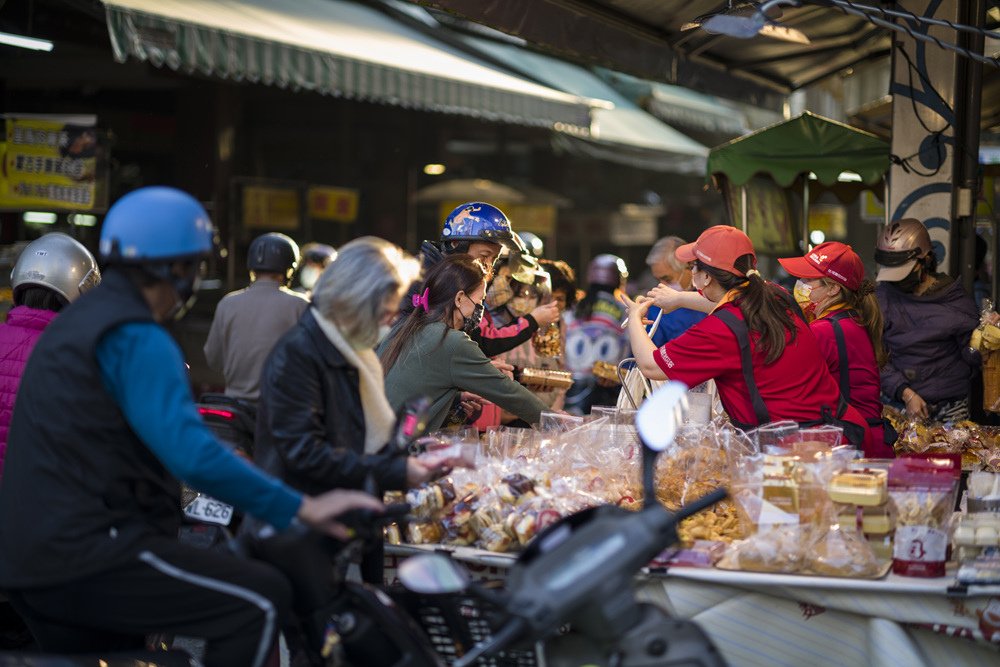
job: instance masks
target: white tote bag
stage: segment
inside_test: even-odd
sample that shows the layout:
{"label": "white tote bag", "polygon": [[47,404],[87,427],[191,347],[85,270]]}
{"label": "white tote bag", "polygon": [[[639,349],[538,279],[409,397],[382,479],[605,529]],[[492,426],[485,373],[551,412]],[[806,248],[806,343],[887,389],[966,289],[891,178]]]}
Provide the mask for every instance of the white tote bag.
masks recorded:
{"label": "white tote bag", "polygon": [[[617,408],[622,409],[638,409],[642,402],[666,381],[650,380],[642,374],[634,358],[628,358],[619,363],[619,376],[622,382],[622,387],[617,402]],[[650,339],[655,334],[663,315],[662,309],[648,332]],[[631,365],[623,377],[621,376],[625,365]]]}

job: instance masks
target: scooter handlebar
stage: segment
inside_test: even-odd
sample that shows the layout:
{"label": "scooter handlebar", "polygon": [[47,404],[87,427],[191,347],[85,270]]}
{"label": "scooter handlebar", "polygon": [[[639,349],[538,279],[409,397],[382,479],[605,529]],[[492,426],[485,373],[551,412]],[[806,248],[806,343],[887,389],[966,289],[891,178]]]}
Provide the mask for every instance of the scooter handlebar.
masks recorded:
{"label": "scooter handlebar", "polygon": [[710,507],[728,496],[728,491],[724,488],[718,488],[702,496],[678,509],[674,516],[676,522],[679,523],[683,520]]}

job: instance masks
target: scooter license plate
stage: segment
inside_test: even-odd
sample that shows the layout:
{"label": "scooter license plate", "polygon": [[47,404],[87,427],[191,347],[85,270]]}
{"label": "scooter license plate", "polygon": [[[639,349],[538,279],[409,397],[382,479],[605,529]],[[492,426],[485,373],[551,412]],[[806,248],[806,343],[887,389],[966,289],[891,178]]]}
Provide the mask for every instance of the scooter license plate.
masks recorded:
{"label": "scooter license plate", "polygon": [[233,515],[233,507],[207,496],[200,495],[184,508],[184,512],[187,517],[198,521],[226,526],[230,525]]}

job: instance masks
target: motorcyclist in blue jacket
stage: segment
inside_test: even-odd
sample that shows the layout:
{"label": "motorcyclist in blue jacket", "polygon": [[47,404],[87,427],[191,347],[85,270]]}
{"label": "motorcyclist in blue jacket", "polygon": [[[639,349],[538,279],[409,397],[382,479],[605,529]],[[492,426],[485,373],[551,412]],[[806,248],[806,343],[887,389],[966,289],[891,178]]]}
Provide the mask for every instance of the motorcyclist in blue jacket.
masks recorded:
{"label": "motorcyclist in blue jacket", "polygon": [[338,490],[316,497],[304,496],[227,451],[203,425],[192,398],[181,351],[163,326],[187,310],[197,291],[203,264],[214,248],[214,233],[207,213],[193,197],[172,188],[148,186],[126,195],[109,210],[102,227],[99,254],[105,273],[103,283],[66,308],[41,337],[23,375],[11,425],[5,473],[0,494],[0,584],[45,651],[83,653],[142,647],[145,634],[156,632],[204,638],[207,665],[260,665],[269,655],[292,594],[287,580],[271,566],[181,544],[175,539],[181,519],[179,479],[280,529],[297,520],[335,536],[347,537],[346,529],[334,518],[353,507],[381,508],[380,502],[362,493]]}

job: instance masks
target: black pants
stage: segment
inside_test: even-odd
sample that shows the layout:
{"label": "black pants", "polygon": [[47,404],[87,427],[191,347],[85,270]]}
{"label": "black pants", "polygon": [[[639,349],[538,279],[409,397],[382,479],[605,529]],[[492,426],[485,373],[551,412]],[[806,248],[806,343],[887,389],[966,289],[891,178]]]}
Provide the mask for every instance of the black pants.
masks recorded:
{"label": "black pants", "polygon": [[199,550],[166,538],[151,538],[132,563],[114,570],[50,588],[8,592],[12,603],[25,620],[43,651],[65,653],[102,652],[142,648],[145,635],[158,632],[206,639],[205,665],[260,666],[268,657],[287,612],[291,609],[291,588],[283,575],[268,564],[240,559],[227,553]]}

